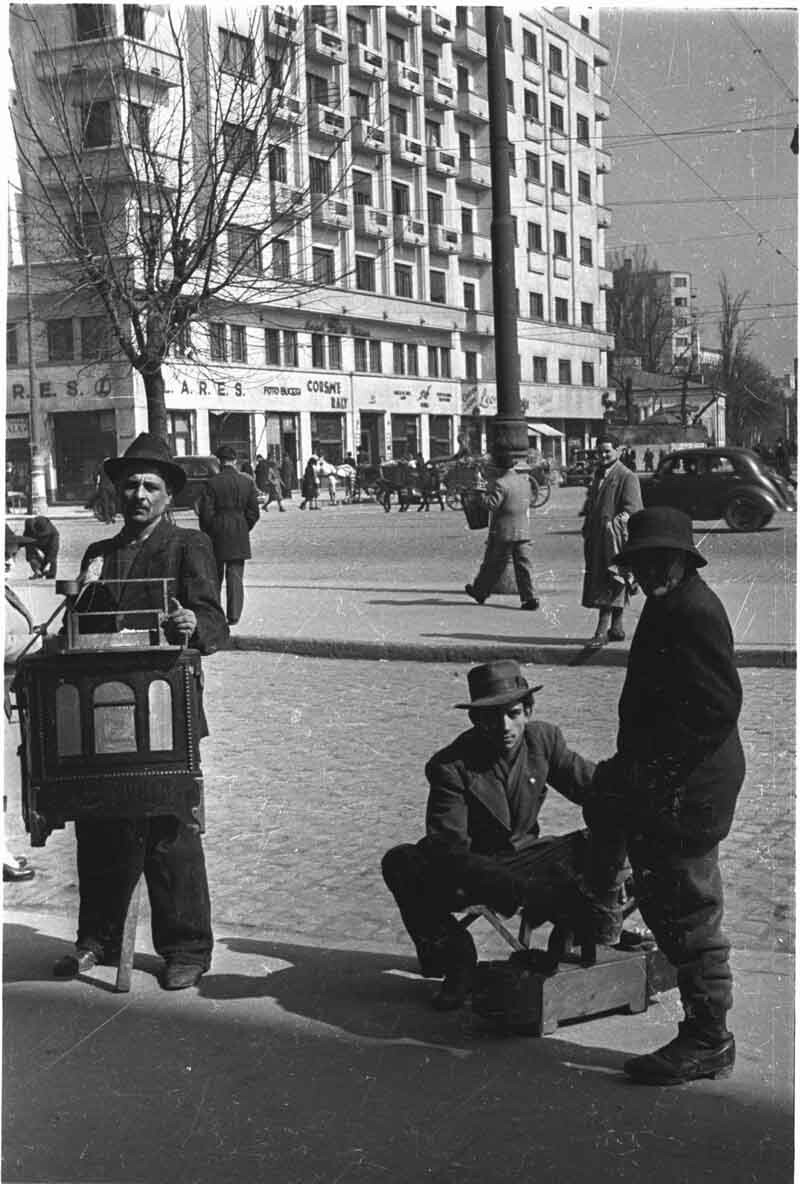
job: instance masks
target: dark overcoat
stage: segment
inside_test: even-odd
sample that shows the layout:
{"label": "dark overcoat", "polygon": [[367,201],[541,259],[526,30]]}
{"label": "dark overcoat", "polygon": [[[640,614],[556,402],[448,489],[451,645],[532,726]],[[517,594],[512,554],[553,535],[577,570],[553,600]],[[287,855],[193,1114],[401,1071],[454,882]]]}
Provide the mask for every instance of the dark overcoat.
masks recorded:
{"label": "dark overcoat", "polygon": [[256,484],[251,476],[239,472],[231,466],[226,466],[207,482],[199,501],[198,514],[200,527],[211,540],[217,562],[239,561],[251,558],[249,533],[260,516]]}
{"label": "dark overcoat", "polygon": [[541,721],[531,721],[526,727],[523,740],[526,752],[527,769],[521,785],[517,829],[518,839],[512,844],[511,817],[502,766],[477,727],[466,731],[430,759],[425,768],[430,787],[426,813],[426,835],[421,845],[432,854],[471,851],[476,854],[492,855],[522,849],[540,836],[538,818],[549,785],[573,802],[582,803],[591,785],[595,766],[568,748],[562,733],[555,725]]}
{"label": "dark overcoat", "polygon": [[616,553],[622,549],[627,539],[627,521],[631,514],[643,508],[638,476],[617,459],[605,472],[601,467],[596,470],[586,498],[583,527],[585,569],[582,594],[582,606],[589,608],[623,607],[627,601],[627,584],[625,575],[616,568],[613,561]]}
{"label": "dark overcoat", "polygon": [[628,830],[659,836],[689,850],[708,850],[728,834],[746,768],[737,726],[743,694],[736,666],[731,628],[723,604],[695,571],[667,596],[647,599],[632,640],[626,678],[619,704],[619,726],[616,757],[598,767],[598,777],[610,790],[624,793]]}

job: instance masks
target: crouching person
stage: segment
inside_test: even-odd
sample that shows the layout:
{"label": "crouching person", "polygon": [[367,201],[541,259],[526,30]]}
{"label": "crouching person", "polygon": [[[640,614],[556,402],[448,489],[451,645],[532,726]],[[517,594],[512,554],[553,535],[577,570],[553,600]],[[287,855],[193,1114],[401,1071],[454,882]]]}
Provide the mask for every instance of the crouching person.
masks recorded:
{"label": "crouching person", "polygon": [[484,904],[507,918],[521,908],[533,928],[547,921],[562,921],[566,901],[582,900],[597,942],[612,945],[619,937],[621,922],[618,885],[623,875],[614,850],[594,850],[591,833],[583,829],[558,837],[540,837],[539,816],[549,786],[580,805],[591,789],[595,765],[569,749],[558,727],[533,718],[534,693],[542,688],[529,686],[516,661],[502,660],[473,668],[467,676],[471,702],[455,705],[468,710],[472,726],[429,760],[425,770],[430,787],[426,813],[426,835],[418,844],[404,844],[388,851],[381,862],[384,879],[398,904],[404,924],[416,947],[422,975],[445,978],[432,1003],[439,1011],[460,1008],[470,993],[477,956],[473,938],[452,914],[473,904]]}

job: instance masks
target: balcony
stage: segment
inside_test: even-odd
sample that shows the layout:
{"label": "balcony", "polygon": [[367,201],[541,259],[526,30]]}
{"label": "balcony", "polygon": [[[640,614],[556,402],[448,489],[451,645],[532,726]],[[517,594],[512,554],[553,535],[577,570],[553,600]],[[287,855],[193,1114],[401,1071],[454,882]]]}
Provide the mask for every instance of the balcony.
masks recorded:
{"label": "balcony", "polygon": [[613,274],[611,270],[604,268],[597,268],[598,283],[600,290],[609,290],[613,289]]}
{"label": "balcony", "polygon": [[291,6],[281,5],[272,5],[264,10],[266,15],[266,36],[268,40],[273,39],[293,40],[297,37],[298,25],[298,16],[294,12]]}
{"label": "balcony", "polygon": [[523,60],[523,76],[524,80],[536,85],[542,85],[543,77],[543,68],[540,62],[530,58],[526,57]]}
{"label": "balcony", "polygon": [[594,97],[595,115],[595,120],[600,121],[607,121],[610,117],[610,105],[608,100],[596,93]]}
{"label": "balcony", "polygon": [[528,258],[528,272],[544,276],[546,272],[546,267],[547,257],[545,253],[540,251],[528,250],[527,254]]}
{"label": "balcony", "polygon": [[431,225],[430,230],[430,248],[432,252],[447,254],[455,254],[460,252],[461,246],[461,235],[459,231],[440,225]]}
{"label": "balcony", "polygon": [[172,54],[127,37],[116,37],[71,44],[35,52],[34,57],[34,71],[38,81],[52,84],[54,75],[65,84],[72,82],[80,89],[89,84],[90,88],[104,80],[114,79],[121,92],[134,100],[178,85],[180,81],[179,58]]}
{"label": "balcony", "polygon": [[350,227],[352,223],[350,208],[347,203],[315,194],[312,198],[312,223],[316,225],[338,229],[345,229]]}
{"label": "balcony", "polygon": [[542,123],[530,116],[524,116],[525,139],[535,143],[543,144],[544,140],[544,127]]}
{"label": "balcony", "polygon": [[392,60],[389,64],[389,83],[390,89],[401,91],[408,94],[417,95],[421,94],[422,86],[420,71],[400,61]]}
{"label": "balcony", "polygon": [[610,52],[607,46],[599,42],[593,42],[593,63],[596,68],[603,68],[608,66],[610,62]]}
{"label": "balcony", "polygon": [[489,122],[489,108],[488,99],[470,90],[457,92],[457,114],[461,117],[472,122],[484,124]]}
{"label": "balcony", "polygon": [[598,229],[607,229],[611,227],[612,215],[610,210],[606,207],[598,205],[596,208],[597,214],[597,223]]}
{"label": "balcony", "polygon": [[387,17],[403,23],[410,26],[415,26],[420,24],[419,8],[415,6],[387,6],[386,11]]}
{"label": "balcony", "polygon": [[423,34],[444,42],[454,42],[454,24],[452,20],[438,13],[436,9],[425,5],[422,10],[423,16],[422,24]]}
{"label": "balcony", "polygon": [[491,189],[492,185],[490,165],[481,163],[471,158],[467,159],[459,158],[459,171],[457,179],[459,184],[477,189]]}
{"label": "balcony", "polygon": [[394,215],[394,242],[412,246],[423,246],[427,241],[424,222],[413,218],[409,215]]}
{"label": "balcony", "polygon": [[454,48],[460,55],[477,59],[485,59],[487,55],[487,43],[485,35],[470,25],[464,26],[456,26]]}
{"label": "balcony", "polygon": [[568,86],[567,79],[562,75],[548,69],[548,88],[551,94],[560,97],[566,97]]}
{"label": "balcony", "polygon": [[306,52],[311,56],[331,62],[344,63],[347,59],[345,41],[341,35],[320,25],[311,25],[307,34]]}
{"label": "balcony", "polygon": [[555,256],[552,261],[553,267],[553,274],[554,278],[558,279],[569,280],[571,273],[571,267],[570,260],[563,257]]}
{"label": "balcony", "polygon": [[312,134],[338,140],[343,140],[347,132],[345,117],[342,111],[317,103],[312,102],[309,107],[308,131]]}
{"label": "balcony", "polygon": [[531,178],[527,178],[525,183],[526,201],[531,204],[542,206],[545,201],[545,189],[542,182]]}
{"label": "balcony", "polygon": [[559,190],[551,190],[551,205],[553,210],[557,213],[568,214],[570,211],[570,195],[568,192]]}
{"label": "balcony", "polygon": [[424,90],[426,102],[435,107],[442,109],[455,109],[456,105],[455,87],[453,82],[432,74],[426,74],[424,81]]}
{"label": "balcony", "polygon": [[596,172],[599,174],[608,174],[611,170],[613,162],[613,157],[611,153],[604,150],[596,149],[595,160]]}
{"label": "balcony", "polygon": [[[96,184],[111,185],[137,184],[145,194],[148,188],[171,191],[177,189],[179,182],[179,159],[152,150],[146,151],[133,146],[117,143],[104,147],[84,150],[78,157],[78,166],[85,177]],[[49,158],[39,158],[39,176],[44,187],[62,187],[64,178],[73,179],[76,167],[70,154],[53,155],[52,163]]]}
{"label": "balcony", "polygon": [[482,235],[466,233],[462,235],[461,257],[466,260],[487,264],[491,263],[492,255],[491,241],[489,237]]}
{"label": "balcony", "polygon": [[367,120],[354,117],[351,120],[351,141],[353,150],[358,150],[366,152],[385,154],[389,151],[387,132],[381,127],[371,124]]}
{"label": "balcony", "polygon": [[424,160],[422,143],[412,139],[403,133],[392,133],[391,140],[391,151],[393,160],[401,162],[417,167],[421,166]]}
{"label": "balcony", "polygon": [[458,173],[458,166],[457,157],[452,153],[435,146],[427,147],[427,171],[437,175],[447,177],[455,177]]}
{"label": "balcony", "polygon": [[294,125],[300,122],[302,107],[299,99],[284,92],[277,92],[275,96],[275,106],[273,110],[273,118],[278,121]]}
{"label": "balcony", "polygon": [[551,127],[550,132],[550,139],[551,149],[555,152],[564,155],[568,154],[569,144],[569,139],[564,133],[558,129]]}
{"label": "balcony", "polygon": [[351,73],[357,74],[367,78],[382,80],[386,78],[386,65],[383,55],[369,49],[366,45],[359,43],[349,44],[349,61]]}
{"label": "balcony", "polygon": [[393,230],[392,217],[389,212],[377,209],[370,205],[355,205],[354,210],[354,226],[356,234],[368,237],[381,239],[390,237]]}
{"label": "balcony", "polygon": [[273,217],[277,218],[296,217],[299,213],[299,207],[302,207],[305,197],[302,189],[296,188],[280,182],[272,182],[270,188],[271,209]]}

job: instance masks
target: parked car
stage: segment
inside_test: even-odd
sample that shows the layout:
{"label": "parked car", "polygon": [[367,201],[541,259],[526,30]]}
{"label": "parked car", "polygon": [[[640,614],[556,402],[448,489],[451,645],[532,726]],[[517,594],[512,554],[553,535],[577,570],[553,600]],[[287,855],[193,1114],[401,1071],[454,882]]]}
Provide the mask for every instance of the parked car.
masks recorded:
{"label": "parked car", "polygon": [[197,511],[197,505],[202,490],[208,479],[220,471],[219,462],[215,456],[188,455],[175,457],[175,462],[184,469],[187,475],[187,480],[183,489],[173,497],[173,506],[178,509],[184,509],[189,508]]}
{"label": "parked car", "polygon": [[656,472],[641,483],[644,506],[669,505],[682,510],[694,519],[705,520],[723,518],[733,531],[756,531],[766,526],[777,510],[794,510],[796,506],[795,494],[788,482],[762,462],[753,451],[737,447],[709,447],[674,451],[662,460]]}

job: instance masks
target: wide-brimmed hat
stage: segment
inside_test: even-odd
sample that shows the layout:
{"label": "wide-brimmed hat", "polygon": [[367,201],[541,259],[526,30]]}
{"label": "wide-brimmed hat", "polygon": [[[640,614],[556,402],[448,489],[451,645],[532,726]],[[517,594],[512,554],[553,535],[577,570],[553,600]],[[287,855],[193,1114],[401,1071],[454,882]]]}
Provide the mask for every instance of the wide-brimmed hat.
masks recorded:
{"label": "wide-brimmed hat", "polygon": [[707,561],[694,545],[691,518],[680,510],[666,506],[657,506],[644,509],[633,514],[628,521],[628,539],[626,545],[614,558],[614,563],[627,566],[638,551],[657,549],[667,549],[683,551],[691,557],[696,567],[706,566]]}
{"label": "wide-brimmed hat", "polygon": [[475,667],[467,674],[468,685],[471,698],[471,702],[455,704],[456,708],[465,709],[511,705],[542,689],[541,685],[531,687],[525,679],[517,662],[513,660],[498,660]]}
{"label": "wide-brimmed hat", "polygon": [[138,469],[152,469],[163,474],[172,491],[178,493],[186,483],[186,474],[183,468],[176,463],[165,442],[161,438],[149,433],[140,433],[121,457],[107,457],[103,464],[104,471],[111,480],[116,483],[128,472]]}

